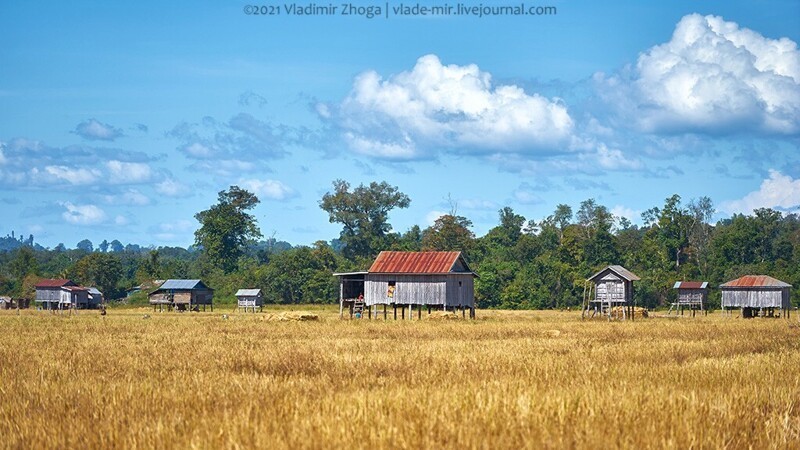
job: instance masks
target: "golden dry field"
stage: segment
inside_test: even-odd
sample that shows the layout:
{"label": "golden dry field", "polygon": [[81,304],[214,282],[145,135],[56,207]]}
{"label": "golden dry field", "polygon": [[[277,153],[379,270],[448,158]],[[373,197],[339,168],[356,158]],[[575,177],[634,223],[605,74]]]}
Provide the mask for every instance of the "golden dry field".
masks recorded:
{"label": "golden dry field", "polygon": [[581,321],[579,312],[536,312],[477,311],[478,320],[340,321],[336,310],[306,308],[321,317],[317,322],[273,321],[267,313],[155,313],[148,309],[112,309],[105,318],[90,310],[74,316],[35,311],[0,311],[0,448],[490,448],[800,448],[800,329],[797,318],[743,320],[714,314],[701,318],[652,318],[633,322]]}

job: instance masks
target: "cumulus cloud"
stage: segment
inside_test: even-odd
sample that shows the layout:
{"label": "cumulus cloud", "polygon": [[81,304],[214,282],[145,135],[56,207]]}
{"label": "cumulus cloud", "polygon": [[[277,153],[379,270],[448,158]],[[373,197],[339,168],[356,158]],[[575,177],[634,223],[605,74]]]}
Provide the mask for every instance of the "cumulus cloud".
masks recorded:
{"label": "cumulus cloud", "polygon": [[528,183],[522,183],[513,193],[514,198],[521,204],[526,204],[530,205],[543,203],[543,199],[538,195],[537,190],[533,186]]}
{"label": "cumulus cloud", "polygon": [[190,195],[191,191],[188,186],[180,182],[169,178],[155,185],[156,191],[161,194],[168,197],[184,197]]}
{"label": "cumulus cloud", "polygon": [[491,74],[480,70],[477,65],[444,65],[435,54],[420,57],[412,70],[399,73],[386,79],[373,71],[364,72],[355,79],[351,92],[340,104],[316,104],[316,111],[322,120],[333,124],[341,130],[345,141],[353,151],[381,159],[407,160],[433,157],[437,149],[478,153],[511,152],[533,152],[544,149],[550,150],[562,148],[569,144],[574,125],[565,105],[559,99],[549,99],[535,93],[529,94],[516,85],[493,85]]}
{"label": "cumulus cloud", "polygon": [[151,180],[153,173],[149,165],[145,163],[124,162],[122,161],[113,160],[106,162],[106,165],[111,182],[115,184],[128,184],[143,183]]}
{"label": "cumulus cloud", "polygon": [[447,212],[436,210],[432,210],[425,215],[424,222],[429,226],[433,226],[435,223],[437,219],[448,214]]}
{"label": "cumulus cloud", "polygon": [[610,78],[597,73],[598,91],[612,105],[616,106],[622,121],[635,124],[645,132],[668,133],[696,132],[712,134],[733,134],[745,131],[773,135],[794,135],[800,132],[800,53],[795,42],[787,38],[772,39],[719,17],[693,14],[683,17],[677,25],[670,41],[653,47],[639,56],[636,65]]}
{"label": "cumulus cloud", "polygon": [[78,124],[73,132],[87,140],[95,140],[112,141],[120,137],[124,136],[122,130],[105,123],[100,122],[93,118]]}
{"label": "cumulus cloud", "polygon": [[107,217],[106,213],[101,209],[95,205],[90,204],[84,205],[76,205],[70,202],[65,202],[60,205],[66,209],[62,214],[62,217],[66,222],[77,225],[97,225],[106,221]]}
{"label": "cumulus cloud", "polygon": [[62,166],[46,166],[41,170],[35,167],[30,170],[31,180],[35,183],[42,185],[62,184],[64,183],[76,186],[87,185],[96,183],[101,174],[100,170],[92,169]]}
{"label": "cumulus cloud", "polygon": [[267,180],[251,179],[239,181],[239,185],[251,192],[255,193],[260,199],[283,200],[289,199],[297,195],[293,189],[280,181],[268,179]]}
{"label": "cumulus cloud", "polygon": [[641,215],[641,211],[632,209],[621,205],[615,205],[610,211],[612,215],[618,218],[625,218],[633,222],[637,222]]}
{"label": "cumulus cloud", "polygon": [[730,214],[738,213],[749,214],[754,210],[760,208],[770,208],[795,211],[800,210],[800,179],[794,179],[775,170],[770,170],[768,178],[763,180],[758,190],[749,193],[741,199],[725,202],[721,204],[721,209]]}
{"label": "cumulus cloud", "polygon": [[146,206],[150,204],[150,198],[139,191],[135,189],[128,189],[127,191],[113,195],[105,195],[102,197],[106,204],[117,205]]}

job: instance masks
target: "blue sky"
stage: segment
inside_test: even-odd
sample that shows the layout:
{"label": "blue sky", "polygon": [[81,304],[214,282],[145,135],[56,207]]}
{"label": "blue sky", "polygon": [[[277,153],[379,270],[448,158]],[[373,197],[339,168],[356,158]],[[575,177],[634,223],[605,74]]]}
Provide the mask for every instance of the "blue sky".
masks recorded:
{"label": "blue sky", "polygon": [[[762,206],[797,212],[800,199],[800,1],[548,1],[537,5],[557,7],[557,15],[484,17],[305,17],[245,15],[243,0],[173,2],[3,2],[0,11],[0,233],[34,234],[37,242],[50,248],[61,242],[71,247],[84,238],[150,245],[190,245],[197,225],[194,214],[216,202],[216,193],[235,183],[256,192],[262,201],[255,212],[263,233],[298,245],[337,237],[340,227],[330,223],[317,202],[338,177],[355,184],[386,180],[412,197],[411,208],[392,212],[390,220],[398,232],[417,224],[425,227],[454,203],[480,236],[497,223],[497,210],[507,205],[531,220],[544,218],[561,202],[574,206],[591,196],[617,214],[639,222],[639,214],[677,192],[685,201],[705,195],[714,199],[720,218]],[[353,2],[357,5],[385,6],[386,2]],[[438,5],[457,2],[427,1],[419,4]]]}

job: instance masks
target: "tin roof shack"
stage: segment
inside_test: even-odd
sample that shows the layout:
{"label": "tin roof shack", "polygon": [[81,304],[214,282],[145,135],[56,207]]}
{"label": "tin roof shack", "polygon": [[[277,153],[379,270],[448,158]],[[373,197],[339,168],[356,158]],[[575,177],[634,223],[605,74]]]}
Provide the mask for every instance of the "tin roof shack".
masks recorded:
{"label": "tin roof shack", "polygon": [[246,313],[250,307],[255,314],[256,307],[263,309],[263,297],[260,289],[239,289],[235,295],[237,299],[237,305],[239,309],[243,309]]}
{"label": "tin roof shack", "polygon": [[634,314],[634,289],[633,282],[641,280],[638,276],[619,265],[609,265],[588,278],[584,291],[584,303],[586,307],[582,313],[582,318],[591,312],[591,317],[595,316],[598,312],[602,315],[606,315],[611,320],[612,318],[625,319],[630,316],[633,320]]}
{"label": "tin roof shack", "polygon": [[1,296],[0,297],[0,310],[3,310],[12,309],[15,307],[14,302],[13,302],[11,297]]}
{"label": "tin roof shack", "polygon": [[87,287],[89,302],[93,307],[98,307],[103,304],[104,300],[102,292],[95,287]]}
{"label": "tin roof shack", "polygon": [[747,275],[720,285],[722,296],[722,306],[723,314],[727,309],[742,308],[742,317],[749,318],[759,315],[773,317],[776,309],[780,309],[781,315],[790,318],[790,293],[791,285],[769,276],[761,275]]}
{"label": "tin roof shack", "polygon": [[35,286],[36,296],[35,302],[39,304],[44,309],[55,310],[87,308],[91,307],[88,296],[88,290],[67,279],[43,279]]}
{"label": "tin roof shack", "polygon": [[188,310],[192,310],[199,311],[199,306],[202,305],[205,312],[205,306],[209,304],[213,313],[213,290],[207,286],[200,280],[168,279],[159,288],[149,293],[149,301],[152,306],[161,310],[166,306],[169,309],[175,308],[181,311]]}
{"label": "tin roof shack", "polygon": [[671,304],[668,314],[676,307],[676,314],[683,315],[684,309],[689,308],[693,317],[698,309],[703,313],[707,315],[707,310],[704,306],[707,304],[708,286],[708,282],[688,281],[677,281],[672,288],[677,290],[677,301]]}
{"label": "tin roof shack", "polygon": [[340,280],[340,316],[343,316],[344,305],[350,306],[351,316],[362,299],[370,319],[374,313],[377,318],[379,304],[383,306],[384,320],[387,316],[387,306],[392,304],[394,317],[397,318],[397,307],[401,308],[401,317],[405,318],[406,306],[411,320],[414,306],[417,306],[418,318],[421,318],[422,308],[426,306],[429,314],[433,307],[444,309],[461,310],[463,316],[470,310],[470,317],[474,319],[474,279],[477,275],[470,269],[461,252],[413,252],[385,251],[380,253],[367,272],[336,273]]}

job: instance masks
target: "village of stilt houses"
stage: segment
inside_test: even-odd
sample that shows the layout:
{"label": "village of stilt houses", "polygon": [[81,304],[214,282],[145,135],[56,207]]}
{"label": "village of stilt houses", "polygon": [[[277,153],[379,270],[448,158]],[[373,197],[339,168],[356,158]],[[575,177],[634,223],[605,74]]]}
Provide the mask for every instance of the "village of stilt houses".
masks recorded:
{"label": "village of stilt houses", "polygon": [[[369,225],[370,213],[355,221],[358,192],[384,192],[386,212],[406,203],[397,187],[377,183],[350,191],[342,184],[319,203],[332,222],[344,225],[339,239],[303,247],[261,238],[256,221],[248,212],[258,198],[235,185],[219,194],[219,202],[197,215],[198,227],[193,248],[148,248],[104,242],[94,250],[86,239],[76,248],[44,249],[29,239],[5,238],[17,247],[0,254],[7,275],[0,279],[0,322],[8,340],[0,349],[0,373],[9,383],[0,392],[0,420],[14,425],[0,441],[13,447],[183,447],[195,445],[265,447],[461,447],[524,448],[529,446],[584,447],[793,447],[800,442],[800,382],[793,370],[800,361],[800,324],[796,310],[800,221],[794,215],[765,210],[712,223],[710,199],[683,204],[675,195],[643,227],[620,221],[592,199],[582,202],[574,215],[571,206],[561,204],[551,216],[531,221],[508,207],[499,210],[498,225],[479,238],[470,231],[470,221],[453,210],[425,229],[371,234],[375,230],[391,230],[385,214]],[[219,211],[252,225],[220,231]]]}

